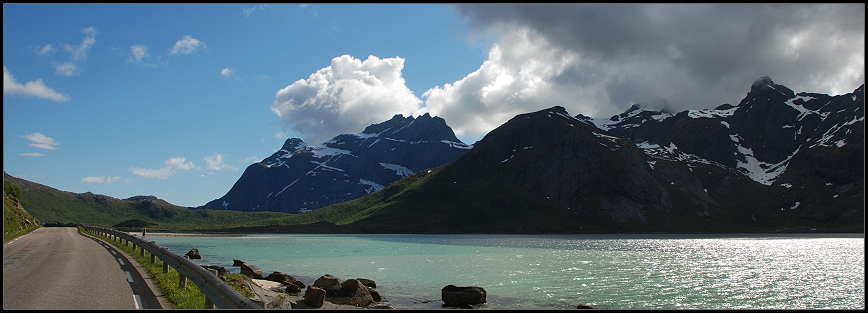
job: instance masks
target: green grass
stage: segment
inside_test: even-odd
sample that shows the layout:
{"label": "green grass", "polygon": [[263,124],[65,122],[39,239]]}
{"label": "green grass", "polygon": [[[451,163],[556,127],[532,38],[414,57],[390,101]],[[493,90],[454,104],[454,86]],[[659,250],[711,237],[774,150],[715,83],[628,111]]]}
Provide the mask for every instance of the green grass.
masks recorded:
{"label": "green grass", "polygon": [[[93,236],[113,245],[118,249],[124,251],[144,268],[160,290],[166,297],[168,301],[174,308],[187,309],[205,309],[205,296],[196,285],[188,281],[185,288],[178,287],[179,277],[179,273],[171,267],[168,273],[163,273],[162,262],[158,257],[155,263],[150,263],[150,253],[147,251],[143,257],[139,250],[133,250],[132,245],[124,245],[122,241],[109,239],[108,237],[88,232],[89,235]],[[254,296],[253,292],[242,285],[244,280],[249,278],[241,274],[231,274],[226,276],[227,283],[246,297],[250,298]]]}
{"label": "green grass", "polygon": [[22,204],[29,204],[21,198],[22,191],[18,186],[7,181],[4,181],[4,233],[4,243],[41,227],[39,220],[35,218],[22,207]]}
{"label": "green grass", "polygon": [[113,228],[116,224],[132,220],[139,220],[146,223],[156,224],[159,226],[147,228],[154,230],[177,230],[181,231],[198,230],[218,231],[224,228],[265,219],[270,219],[287,216],[292,214],[277,212],[248,212],[221,210],[197,210],[170,204],[164,201],[136,201],[120,199],[92,193],[75,193],[63,191],[18,178],[6,175],[4,182],[4,193],[15,196],[23,203],[30,215],[43,222],[49,222],[83,224]]}

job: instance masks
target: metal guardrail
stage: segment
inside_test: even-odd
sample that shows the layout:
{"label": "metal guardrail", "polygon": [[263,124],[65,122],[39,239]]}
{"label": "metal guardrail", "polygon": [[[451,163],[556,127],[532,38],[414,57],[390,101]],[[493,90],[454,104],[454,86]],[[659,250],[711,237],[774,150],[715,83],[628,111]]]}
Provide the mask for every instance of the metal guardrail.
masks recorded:
{"label": "metal guardrail", "polygon": [[182,275],[192,281],[213,304],[222,309],[263,309],[251,300],[242,295],[214,274],[201,266],[185,257],[170,251],[166,248],[160,246],[153,242],[147,241],[140,237],[131,235],[128,233],[106,228],[93,226],[81,225],[84,229],[92,232],[103,233],[107,235],[112,235],[125,240],[148,251],[153,255],[159,258],[166,264],[174,268]]}

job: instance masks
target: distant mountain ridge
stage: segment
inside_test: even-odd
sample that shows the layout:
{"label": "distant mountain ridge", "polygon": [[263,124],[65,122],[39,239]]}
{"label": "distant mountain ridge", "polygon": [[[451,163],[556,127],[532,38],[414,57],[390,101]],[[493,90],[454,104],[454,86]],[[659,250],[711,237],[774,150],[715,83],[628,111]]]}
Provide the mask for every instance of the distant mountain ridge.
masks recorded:
{"label": "distant mountain ridge", "polygon": [[[581,115],[577,117],[611,133],[631,139],[650,154],[662,157],[681,158],[688,162],[711,162],[734,169],[760,183],[769,185],[778,180],[787,180],[787,167],[799,168],[823,166],[823,170],[815,169],[811,172],[826,180],[841,182],[842,177],[848,177],[847,182],[852,182],[865,175],[855,175],[852,169],[862,168],[864,140],[864,85],[849,94],[837,96],[812,93],[795,93],[787,87],[775,84],[769,77],[762,77],[753,84],[749,93],[737,106],[726,104],[710,110],[687,110],[677,114],[644,110],[635,105],[624,113],[608,119],[592,119]],[[850,157],[825,165],[822,160],[831,157],[817,155],[832,153],[838,150],[845,151]],[[693,161],[687,160],[691,157],[699,157]]]}
{"label": "distant mountain ridge", "polygon": [[433,117],[426,113],[418,117],[395,115],[387,121],[369,126],[360,133],[339,135],[319,146],[306,145],[300,138],[289,138],[280,150],[260,162],[250,165],[231,189],[223,196],[198,208],[237,210],[242,211],[273,211],[291,213],[305,212],[329,205],[354,199],[376,191],[393,182],[423,169],[435,167],[454,161],[472,148],[459,140],[442,118]]}
{"label": "distant mountain ridge", "polygon": [[323,208],[323,214],[337,210],[356,213],[355,217],[335,222],[359,232],[448,232],[485,233],[681,232],[864,231],[864,85],[849,94],[834,96],[811,93],[796,93],[764,76],[754,83],[745,98],[736,106],[725,104],[710,110],[690,110],[674,113],[634,108],[608,119],[595,119],[580,115],[570,116],[562,106],[516,116],[488,134],[460,159],[432,171],[417,173],[378,192],[353,201]]}

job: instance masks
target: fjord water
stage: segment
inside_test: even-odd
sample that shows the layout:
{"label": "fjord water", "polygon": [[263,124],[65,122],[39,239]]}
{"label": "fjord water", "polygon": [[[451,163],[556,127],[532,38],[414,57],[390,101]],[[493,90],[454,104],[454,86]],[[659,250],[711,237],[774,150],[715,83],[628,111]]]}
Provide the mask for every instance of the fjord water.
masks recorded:
{"label": "fjord water", "polygon": [[376,281],[378,291],[393,308],[441,308],[440,289],[449,284],[482,286],[488,294],[486,307],[496,309],[574,309],[580,303],[597,308],[624,309],[658,309],[681,308],[713,309],[730,308],[768,309],[865,309],[864,234],[755,235],[383,235],[332,235],[256,234],[234,237],[178,236],[148,234],[146,238],[181,255],[196,247],[203,257],[197,263],[221,265],[237,273],[240,268],[232,266],[232,259],[240,259],[261,269],[265,276],[276,270],[291,275],[308,285],[323,274],[332,274],[342,279],[367,278]]}

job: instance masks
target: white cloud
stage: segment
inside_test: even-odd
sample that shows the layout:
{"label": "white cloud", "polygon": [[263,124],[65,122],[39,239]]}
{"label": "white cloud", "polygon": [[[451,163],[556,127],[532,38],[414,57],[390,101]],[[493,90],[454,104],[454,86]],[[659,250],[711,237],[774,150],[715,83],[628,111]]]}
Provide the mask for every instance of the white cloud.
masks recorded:
{"label": "white cloud", "polygon": [[263,10],[269,6],[269,4],[260,4],[259,6],[255,6],[247,8],[243,8],[243,12],[247,18],[248,17],[257,9]]}
{"label": "white cloud", "polygon": [[182,39],[177,41],[174,46],[170,51],[170,54],[174,55],[187,54],[191,54],[201,47],[202,48],[206,48],[206,44],[188,35],[185,35]]}
{"label": "white cloud", "polygon": [[149,50],[146,46],[137,44],[130,47],[130,58],[127,60],[130,62],[140,63],[146,58],[150,56]]}
{"label": "white cloud", "polygon": [[[438,106],[435,96],[477,99],[493,98],[497,94],[483,95],[498,90],[495,78],[506,78],[496,69],[505,69],[515,80],[500,83],[531,82],[514,75],[515,68],[532,72],[533,63],[543,64],[565,58],[572,58],[559,74],[537,76],[540,80],[537,84],[560,84],[563,88],[553,89],[561,96],[571,93],[582,96],[562,104],[570,113],[606,117],[622,112],[633,104],[661,103],[672,111],[709,108],[725,103],[736,103],[742,99],[753,81],[765,75],[795,91],[821,92],[835,95],[851,92],[864,82],[865,6],[861,4],[620,4],[478,4],[456,5],[459,16],[471,26],[473,36],[495,35],[496,40],[486,65],[462,80],[463,90],[453,83],[451,95],[432,90],[427,101],[430,106]],[[506,57],[499,61],[494,59],[495,48],[503,54],[519,55],[523,51],[542,52],[513,59],[524,63],[510,63]],[[526,46],[545,41],[546,50]],[[472,79],[488,81],[472,87]],[[520,33],[533,34],[521,40]]]}
{"label": "white cloud", "polygon": [[205,157],[207,165],[206,169],[211,170],[227,170],[236,171],[239,169],[234,167],[227,164],[223,164],[223,159],[222,155],[218,153],[213,156]]}
{"label": "white cloud", "polygon": [[242,163],[248,164],[249,163],[259,162],[263,159],[255,156],[253,156],[249,157],[240,159],[238,160]]}
{"label": "white cloud", "polygon": [[193,169],[198,167],[191,162],[186,162],[185,164],[185,158],[181,157],[174,157],[176,158],[171,158],[164,163],[169,167],[185,170]]}
{"label": "white cloud", "polygon": [[41,47],[34,50],[38,55],[44,56],[49,55],[52,53],[57,50],[52,44],[48,44],[46,45]]}
{"label": "white cloud", "polygon": [[33,142],[29,145],[39,148],[51,150],[56,150],[56,145],[60,145],[52,138],[37,132],[26,135],[20,136]]}
{"label": "white cloud", "polygon": [[309,78],[299,80],[277,92],[276,98],[271,107],[285,125],[303,136],[304,140],[310,143],[319,143],[342,133],[357,133],[369,125],[387,120],[396,114],[410,115],[417,111],[421,102],[406,85],[401,72],[404,65],[404,59],[398,57],[381,59],[375,56],[370,56],[364,61],[346,55],[332,59],[331,65],[311,74]]}
{"label": "white cloud", "polygon": [[66,62],[68,63],[63,63],[55,64],[55,74],[65,76],[70,76],[77,75],[79,71],[78,67],[75,63],[71,62]]}
{"label": "white cloud", "polygon": [[185,170],[196,169],[201,169],[191,162],[186,162],[186,159],[182,157],[175,157],[165,161],[165,167],[158,169],[149,169],[132,167],[128,170],[133,174],[147,178],[155,178],[166,179],[178,173],[175,169]]}
{"label": "white cloud", "polygon": [[85,37],[80,45],[74,45],[64,44],[63,47],[64,50],[70,52],[72,55],[72,61],[76,62],[80,62],[86,60],[87,54],[96,41],[95,37],[98,33],[95,27],[92,26],[81,30],[85,35]]}
{"label": "white cloud", "polygon": [[178,172],[169,167],[166,167],[154,170],[155,169],[148,169],[132,167],[129,170],[132,174],[143,177],[148,178],[153,178],[166,179],[176,174]]}
{"label": "white cloud", "polygon": [[233,75],[235,70],[227,67],[221,70],[221,75],[225,77],[229,77]]}
{"label": "white cloud", "polygon": [[40,153],[33,152],[31,153],[22,153],[19,155],[26,156],[45,156],[44,154]]}
{"label": "white cloud", "polygon": [[90,184],[107,184],[109,185],[116,181],[120,180],[122,178],[118,176],[112,177],[100,176],[98,177],[86,177],[82,178],[82,182]]}
{"label": "white cloud", "polygon": [[[59,62],[52,60],[52,63],[55,68],[55,75],[70,76],[77,75],[80,70],[79,64],[87,59],[89,52],[95,43],[96,41],[95,36],[100,33],[92,26],[81,30],[85,35],[85,36],[80,45],[73,45],[65,43],[61,45],[62,50],[70,53],[70,62]],[[47,45],[34,49],[35,53],[42,56],[49,56],[59,49],[48,43]]]}
{"label": "white cloud", "polygon": [[596,98],[595,90],[586,84],[566,87],[558,79],[567,75],[580,64],[581,59],[579,55],[558,48],[548,43],[544,37],[535,36],[533,32],[525,28],[516,28],[502,36],[501,41],[493,45],[489,52],[488,58],[478,70],[453,83],[430,89],[421,96],[426,100],[423,110],[445,119],[458,136],[479,137],[497,127],[516,115],[559,105],[574,109],[569,111],[595,112]]}
{"label": "white cloud", "polygon": [[69,101],[69,96],[61,94],[46,86],[42,80],[40,79],[23,84],[19,84],[11,73],[7,69],[4,64],[3,85],[4,94],[15,95],[26,95],[53,100],[59,102]]}

